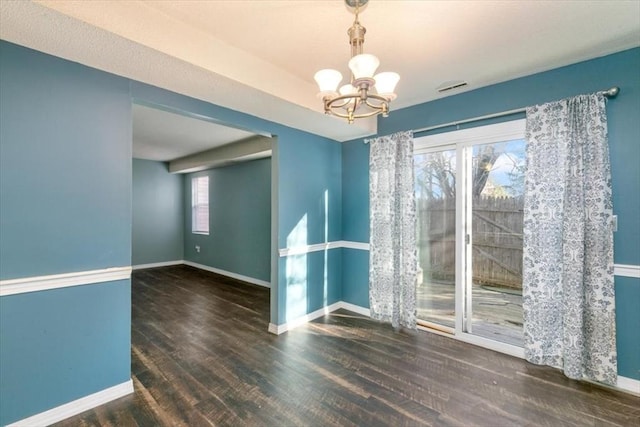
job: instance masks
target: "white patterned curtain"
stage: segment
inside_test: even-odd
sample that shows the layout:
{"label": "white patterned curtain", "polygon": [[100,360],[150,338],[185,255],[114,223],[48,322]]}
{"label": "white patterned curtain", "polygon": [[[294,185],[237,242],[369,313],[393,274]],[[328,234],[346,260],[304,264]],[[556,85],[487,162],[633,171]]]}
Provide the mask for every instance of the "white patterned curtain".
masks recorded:
{"label": "white patterned curtain", "polygon": [[401,326],[416,329],[416,282],[417,260],[416,235],[416,209],[414,187],[413,156],[413,132],[401,132],[392,135],[369,140],[370,146],[370,259],[369,284],[371,318],[391,323],[395,327]]}
{"label": "white patterned curtain", "polygon": [[529,362],[562,368],[569,378],[588,379],[614,385],[617,378],[613,268],[613,242],[611,185],[605,100],[602,95],[585,95],[528,108],[526,113],[527,163],[525,179],[523,278],[523,296],[525,357]]}

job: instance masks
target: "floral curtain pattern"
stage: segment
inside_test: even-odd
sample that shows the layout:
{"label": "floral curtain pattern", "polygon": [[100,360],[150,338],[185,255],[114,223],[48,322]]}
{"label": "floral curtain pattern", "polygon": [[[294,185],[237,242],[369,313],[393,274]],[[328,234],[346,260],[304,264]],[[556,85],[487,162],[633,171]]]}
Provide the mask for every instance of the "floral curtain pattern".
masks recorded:
{"label": "floral curtain pattern", "polygon": [[401,326],[416,329],[416,283],[417,261],[416,232],[416,208],[414,188],[413,155],[413,132],[401,132],[392,135],[369,140],[370,146],[370,251],[369,292],[371,317],[380,321],[389,322],[395,327]]}
{"label": "floral curtain pattern", "polygon": [[523,297],[525,357],[529,362],[562,368],[569,378],[588,379],[614,385],[617,379],[617,364],[615,334],[615,310],[613,270],[612,190],[607,135],[606,101],[603,96],[594,94],[581,96],[527,108],[526,115],[527,163],[525,177],[523,274]]}

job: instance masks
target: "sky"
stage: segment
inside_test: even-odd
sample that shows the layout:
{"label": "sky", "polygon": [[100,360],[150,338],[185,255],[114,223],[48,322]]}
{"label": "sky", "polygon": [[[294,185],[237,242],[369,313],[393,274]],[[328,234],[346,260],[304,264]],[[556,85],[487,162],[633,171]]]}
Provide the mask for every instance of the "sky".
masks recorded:
{"label": "sky", "polygon": [[[520,139],[505,142],[491,143],[496,146],[496,150],[504,152],[498,158],[494,164],[489,175],[488,187],[494,187],[504,186],[507,194],[511,196],[517,196],[521,194],[523,179],[522,174],[524,170],[525,158],[525,148],[526,144],[524,139]],[[425,171],[420,167],[426,163],[429,156],[435,156],[433,153],[415,155],[416,169],[416,179],[424,179]],[[455,149],[448,149],[440,152],[449,161],[451,169],[455,169],[456,162],[455,155]],[[473,151],[474,155],[478,153],[482,145],[475,145]],[[437,194],[437,183],[434,181],[433,191]],[[416,185],[417,191],[420,185]],[[520,174],[519,179],[515,177]]]}

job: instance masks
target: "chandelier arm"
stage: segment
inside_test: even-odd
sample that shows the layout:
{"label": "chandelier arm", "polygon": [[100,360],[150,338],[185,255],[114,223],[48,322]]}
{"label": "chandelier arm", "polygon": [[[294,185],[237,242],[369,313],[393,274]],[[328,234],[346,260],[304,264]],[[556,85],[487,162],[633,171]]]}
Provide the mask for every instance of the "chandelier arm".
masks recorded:
{"label": "chandelier arm", "polygon": [[355,119],[363,119],[367,117],[371,117],[376,116],[381,113],[379,112],[381,111],[369,111],[368,113],[364,113],[356,114],[352,117]]}
{"label": "chandelier arm", "polygon": [[338,110],[336,111],[331,110],[329,114],[330,114],[337,117],[344,118],[348,119],[349,117],[347,113],[344,113]]}
{"label": "chandelier arm", "polygon": [[[382,96],[375,94],[368,94],[368,96],[365,102],[367,106],[373,109],[382,109],[382,105],[385,104],[388,106],[389,102],[390,101],[386,98]],[[369,99],[373,99],[378,101],[381,103],[377,105],[369,102]]]}
{"label": "chandelier arm", "polygon": [[[337,98],[332,100],[328,100],[325,105],[325,112],[332,115],[343,118],[361,118],[368,117],[382,113],[382,108],[376,108],[372,111],[356,114],[354,113],[362,102],[360,98],[356,93],[339,97],[343,100],[349,99],[350,100],[338,105],[334,105],[336,101],[341,100]],[[354,105],[345,112],[339,110],[350,102],[354,102]]]}
{"label": "chandelier arm", "polygon": [[365,91],[364,98],[360,92],[356,93],[347,94],[338,96],[334,98],[326,97],[324,99],[325,104],[333,108],[335,103],[339,101],[347,101],[338,107],[342,107],[347,104],[351,100],[360,100],[365,102],[369,107],[374,108],[380,108],[367,102],[368,99],[372,98],[384,103],[389,103],[388,99],[379,95],[375,94]]}
{"label": "chandelier arm", "polygon": [[371,112],[364,113],[354,114],[353,118],[365,118],[375,116],[381,113],[381,111],[369,111]]}
{"label": "chandelier arm", "polygon": [[339,100],[335,99],[327,101],[327,105],[331,108],[342,108],[346,106],[349,102],[352,102],[349,100],[341,100],[343,102],[339,104],[334,104]]}
{"label": "chandelier arm", "polygon": [[353,113],[354,112],[358,109],[361,104],[362,103],[360,98],[354,98],[354,102],[351,109],[352,109]]}
{"label": "chandelier arm", "polygon": [[[330,108],[341,107],[342,107],[350,102],[351,100],[356,99],[360,99],[360,95],[358,93],[354,94],[347,94],[343,95],[333,98],[325,98],[325,102]],[[344,101],[342,100],[347,101],[341,105],[337,106],[334,106],[335,103],[339,101]]]}
{"label": "chandelier arm", "polygon": [[[367,94],[367,97],[363,100],[361,94],[358,93],[354,94],[347,94],[332,99],[328,98],[325,98],[325,113],[350,120],[374,116],[380,114],[384,114],[388,113],[388,101],[386,98],[376,94]],[[355,114],[355,112],[362,103],[368,107],[369,111]],[[339,110],[353,101],[353,106],[348,109],[346,113]],[[380,102],[378,105],[370,102],[370,98]],[[342,104],[338,102],[343,101]]]}
{"label": "chandelier arm", "polygon": [[[367,113],[353,114],[354,119],[371,117],[380,114],[380,111],[372,111]],[[349,117],[348,113],[343,112],[339,111],[334,111],[332,110],[330,114],[340,118],[344,118],[348,119]]]}

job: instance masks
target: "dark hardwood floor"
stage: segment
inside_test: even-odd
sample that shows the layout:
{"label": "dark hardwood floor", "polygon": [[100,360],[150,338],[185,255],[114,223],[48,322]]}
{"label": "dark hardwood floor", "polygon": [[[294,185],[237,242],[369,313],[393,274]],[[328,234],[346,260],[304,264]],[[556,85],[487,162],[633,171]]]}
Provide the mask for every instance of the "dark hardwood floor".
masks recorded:
{"label": "dark hardwood floor", "polygon": [[135,393],[61,422],[59,426],[202,426],[212,425],[247,426],[394,426],[432,425],[453,426],[640,426],[640,398],[593,385],[568,379],[558,370],[532,365],[522,360],[425,332],[395,331],[390,327],[342,310],[279,336],[268,334],[269,290],[184,266],[134,271],[132,282],[132,375]]}

